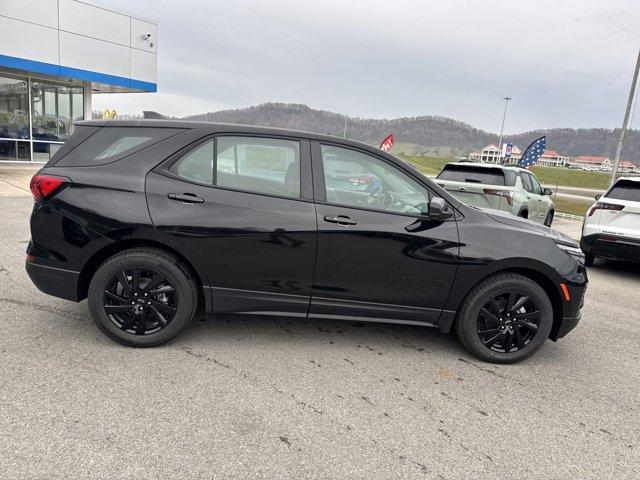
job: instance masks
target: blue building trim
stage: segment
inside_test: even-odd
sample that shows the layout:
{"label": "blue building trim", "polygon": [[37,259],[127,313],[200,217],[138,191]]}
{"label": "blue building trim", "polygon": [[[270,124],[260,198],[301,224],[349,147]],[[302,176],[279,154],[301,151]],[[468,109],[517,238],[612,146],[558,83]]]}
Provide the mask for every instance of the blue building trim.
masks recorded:
{"label": "blue building trim", "polygon": [[64,77],[86,81],[99,84],[111,85],[139,91],[150,92],[157,92],[157,84],[134,79],[74,68],[9,56],[4,55],[0,55],[0,67],[16,69],[24,71],[44,74],[53,76]]}

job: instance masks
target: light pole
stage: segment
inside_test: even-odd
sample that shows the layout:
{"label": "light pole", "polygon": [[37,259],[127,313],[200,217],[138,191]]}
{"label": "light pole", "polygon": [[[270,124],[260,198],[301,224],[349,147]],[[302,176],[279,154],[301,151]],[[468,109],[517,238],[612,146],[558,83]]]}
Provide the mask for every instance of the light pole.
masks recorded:
{"label": "light pole", "polygon": [[623,146],[630,113],[632,105],[640,68],[640,53],[639,51],[636,63],[632,82],[626,108],[622,127],[615,155],[610,182],[611,187],[615,182],[621,154]]}
{"label": "light pole", "polygon": [[498,146],[499,149],[502,149],[502,143],[503,133],[506,116],[507,111],[508,103],[512,98],[508,96],[504,97],[503,100],[505,100],[505,105],[504,109],[502,122],[499,139]]}

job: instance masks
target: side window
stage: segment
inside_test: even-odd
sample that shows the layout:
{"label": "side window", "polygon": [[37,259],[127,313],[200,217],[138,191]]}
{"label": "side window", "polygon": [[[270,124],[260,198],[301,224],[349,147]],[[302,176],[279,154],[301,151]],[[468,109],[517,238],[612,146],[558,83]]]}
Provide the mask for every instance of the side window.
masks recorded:
{"label": "side window", "polygon": [[543,194],[542,193],[542,188],[535,176],[531,174],[527,174],[527,176],[529,176],[532,187],[532,193],[539,195]]}
{"label": "side window", "polygon": [[216,142],[212,139],[203,143],[190,151],[170,167],[170,171],[185,179],[222,187],[252,192],[294,197],[300,197],[300,144],[296,141],[255,137],[229,137],[218,137]]}
{"label": "side window", "polygon": [[296,141],[256,137],[244,137],[229,136],[217,138],[216,185],[224,187],[254,192],[292,197],[300,197],[300,144]]}
{"label": "side window", "polygon": [[526,192],[533,193],[533,188],[529,175],[526,173],[522,172],[520,175],[522,180],[523,186]]}
{"label": "side window", "polygon": [[175,174],[185,179],[205,183],[211,185],[213,181],[214,147],[214,140],[209,140],[196,147],[183,156],[180,160],[172,165],[169,170]]}
{"label": "side window", "polygon": [[413,214],[428,214],[428,191],[405,173],[383,161],[370,155],[344,148],[321,144],[322,159],[324,174],[327,201],[334,204],[385,211]]}

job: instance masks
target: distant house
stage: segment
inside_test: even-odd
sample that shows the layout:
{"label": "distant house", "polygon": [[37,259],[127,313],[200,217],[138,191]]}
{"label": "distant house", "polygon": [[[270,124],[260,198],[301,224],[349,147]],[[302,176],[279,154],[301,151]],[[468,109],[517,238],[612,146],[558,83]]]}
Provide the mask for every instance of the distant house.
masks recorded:
{"label": "distant house", "polygon": [[554,150],[546,150],[537,163],[542,166],[561,167],[567,165],[569,162],[569,157],[558,152]]}
{"label": "distant house", "polygon": [[612,164],[611,160],[607,157],[597,156],[579,156],[572,159],[570,163],[573,165],[586,169],[608,171],[612,171]]}
{"label": "distant house", "polygon": [[[494,144],[490,144],[485,147],[479,152],[474,152],[470,153],[469,158],[472,161],[486,163],[500,163],[502,160],[502,149]],[[506,163],[517,163],[521,158],[522,151],[517,146],[513,146],[511,156]]]}
{"label": "distant house", "polygon": [[640,173],[640,166],[634,163],[627,160],[620,160],[619,164],[618,169],[620,172],[629,173]]}

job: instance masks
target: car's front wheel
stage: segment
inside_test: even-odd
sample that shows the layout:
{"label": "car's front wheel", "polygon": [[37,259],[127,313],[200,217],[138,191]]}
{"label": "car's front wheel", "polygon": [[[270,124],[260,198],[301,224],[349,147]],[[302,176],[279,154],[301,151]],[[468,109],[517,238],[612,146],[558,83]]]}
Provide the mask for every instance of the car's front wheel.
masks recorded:
{"label": "car's front wheel", "polygon": [[549,335],[553,322],[553,310],[550,300],[542,287],[531,279],[518,274],[505,273],[489,277],[473,288],[463,302],[456,319],[456,332],[463,345],[474,355],[483,360],[496,363],[513,363],[529,357],[539,349]]}
{"label": "car's front wheel", "polygon": [[121,252],[106,260],[96,271],[89,286],[88,299],[90,313],[97,326],[110,338],[125,345],[139,347],[150,347],[165,343],[179,334],[192,321],[197,305],[197,292],[196,283],[189,273],[189,269],[173,256],[161,250],[142,248]]}
{"label": "car's front wheel", "polygon": [[584,265],[587,267],[591,267],[593,266],[595,261],[595,257],[594,255],[589,253],[585,253],[585,258]]}
{"label": "car's front wheel", "polygon": [[551,227],[554,217],[554,211],[552,210],[550,210],[547,215],[544,222],[544,225],[548,227]]}

